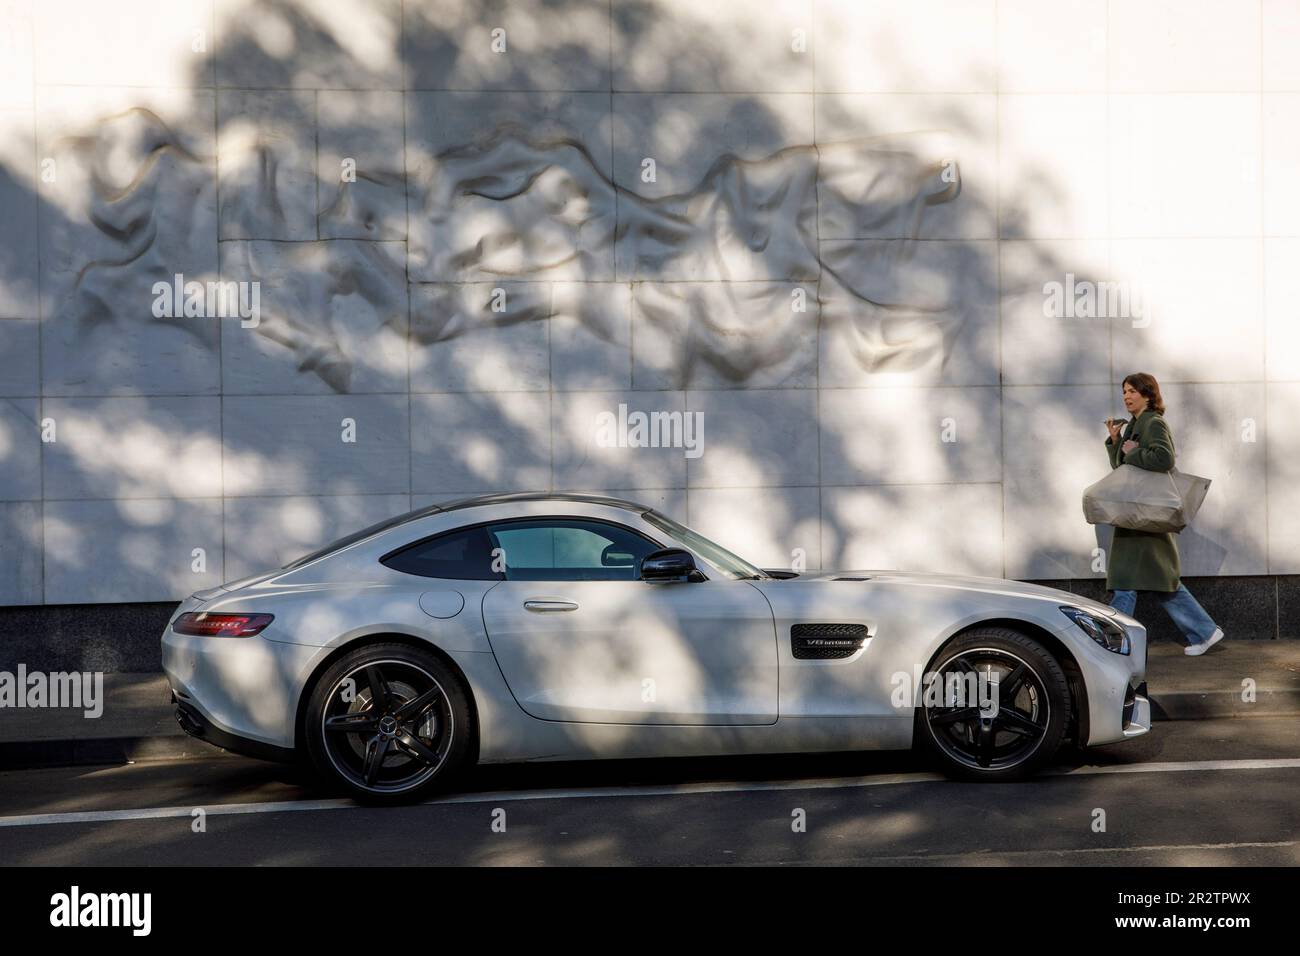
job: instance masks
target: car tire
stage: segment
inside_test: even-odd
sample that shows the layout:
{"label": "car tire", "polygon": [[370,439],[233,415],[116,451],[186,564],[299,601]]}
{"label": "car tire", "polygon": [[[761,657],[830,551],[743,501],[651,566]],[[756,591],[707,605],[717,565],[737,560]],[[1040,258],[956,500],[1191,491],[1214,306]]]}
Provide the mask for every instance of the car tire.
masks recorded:
{"label": "car tire", "polygon": [[[1009,628],[987,627],[963,632],[944,646],[932,661],[926,675],[935,674],[940,691],[928,693],[924,683],[915,711],[916,746],[929,752],[946,774],[957,779],[996,782],[1022,779],[1033,774],[1056,755],[1070,721],[1071,697],[1067,675],[1053,654],[1037,639]],[[971,711],[969,696],[970,674],[974,672],[980,706]],[[951,674],[959,675],[951,688],[947,685]],[[997,675],[996,686],[987,678]]]}
{"label": "car tire", "polygon": [[306,714],[304,732],[309,757],[318,774],[358,801],[374,804],[410,803],[445,787],[467,761],[475,728],[467,692],[459,676],[434,653],[401,643],[370,644],[343,655],[322,674],[313,687]]}

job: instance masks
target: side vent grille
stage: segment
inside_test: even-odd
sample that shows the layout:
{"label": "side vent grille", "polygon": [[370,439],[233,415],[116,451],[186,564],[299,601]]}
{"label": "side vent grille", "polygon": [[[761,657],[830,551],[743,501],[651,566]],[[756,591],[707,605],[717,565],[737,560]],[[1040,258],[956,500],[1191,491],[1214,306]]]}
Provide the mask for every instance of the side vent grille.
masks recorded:
{"label": "side vent grille", "polygon": [[820,624],[804,623],[791,626],[791,644],[794,658],[801,660],[836,660],[850,657],[863,647],[868,635],[866,626],[859,624]]}

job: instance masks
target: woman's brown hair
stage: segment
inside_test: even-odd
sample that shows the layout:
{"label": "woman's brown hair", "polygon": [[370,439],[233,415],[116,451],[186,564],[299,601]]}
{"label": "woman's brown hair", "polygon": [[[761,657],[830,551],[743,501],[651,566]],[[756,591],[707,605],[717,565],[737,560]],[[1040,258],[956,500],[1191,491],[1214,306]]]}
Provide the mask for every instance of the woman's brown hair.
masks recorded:
{"label": "woman's brown hair", "polygon": [[1138,392],[1148,400],[1148,407],[1158,413],[1164,415],[1165,407],[1157,380],[1150,373],[1131,373],[1123,379],[1122,385],[1130,385]]}

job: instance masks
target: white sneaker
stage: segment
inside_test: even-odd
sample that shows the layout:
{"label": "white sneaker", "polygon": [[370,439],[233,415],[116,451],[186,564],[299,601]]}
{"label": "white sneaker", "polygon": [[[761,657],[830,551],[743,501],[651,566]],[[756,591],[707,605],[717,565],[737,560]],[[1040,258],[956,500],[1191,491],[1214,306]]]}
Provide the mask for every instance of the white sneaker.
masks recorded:
{"label": "white sneaker", "polygon": [[1212,646],[1220,641],[1224,638],[1224,634],[1221,629],[1216,628],[1215,632],[1207,641],[1187,646],[1184,650],[1185,655],[1190,656],[1199,656],[1205,653]]}

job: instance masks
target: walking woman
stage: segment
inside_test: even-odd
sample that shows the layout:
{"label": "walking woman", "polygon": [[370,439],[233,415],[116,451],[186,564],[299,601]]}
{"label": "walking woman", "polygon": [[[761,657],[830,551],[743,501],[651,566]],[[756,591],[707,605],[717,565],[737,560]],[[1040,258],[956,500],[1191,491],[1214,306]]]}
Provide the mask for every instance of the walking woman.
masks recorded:
{"label": "walking woman", "polygon": [[[1223,632],[1180,581],[1180,560],[1173,533],[1148,532],[1115,527],[1107,573],[1107,587],[1113,591],[1111,606],[1132,617],[1139,591],[1153,592],[1187,641],[1184,654],[1198,657],[1224,637]],[[1157,380],[1148,373],[1132,373],[1123,380],[1123,403],[1132,417],[1128,423],[1109,418],[1106,446],[1112,469],[1124,463],[1152,471],[1169,471],[1174,467],[1175,453],[1172,435],[1163,415],[1165,408]]]}

